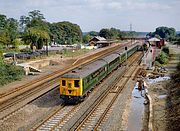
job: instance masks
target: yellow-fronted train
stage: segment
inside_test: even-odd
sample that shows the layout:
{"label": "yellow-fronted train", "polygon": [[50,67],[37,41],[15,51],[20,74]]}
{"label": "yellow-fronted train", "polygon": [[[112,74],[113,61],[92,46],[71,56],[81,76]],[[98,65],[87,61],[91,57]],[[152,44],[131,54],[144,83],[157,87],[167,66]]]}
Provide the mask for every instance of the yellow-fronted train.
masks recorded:
{"label": "yellow-fronted train", "polygon": [[[60,79],[60,98],[62,98],[63,99],[65,103],[77,103],[83,100],[90,90],[104,78],[120,65],[126,60],[126,52],[118,51],[116,52],[111,54],[107,56],[97,60],[93,62],[83,66],[75,69],[62,75]],[[140,47],[139,45],[135,45],[128,50],[127,51],[127,57],[129,57],[139,49]]]}

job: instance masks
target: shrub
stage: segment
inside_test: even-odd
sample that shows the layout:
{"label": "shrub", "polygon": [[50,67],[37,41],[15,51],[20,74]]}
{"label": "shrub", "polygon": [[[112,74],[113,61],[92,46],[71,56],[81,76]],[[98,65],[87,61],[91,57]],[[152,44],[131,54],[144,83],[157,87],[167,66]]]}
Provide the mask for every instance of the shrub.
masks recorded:
{"label": "shrub", "polygon": [[4,63],[0,65],[0,77],[1,75],[0,80],[0,85],[4,85],[11,82],[16,80],[20,80],[22,77],[24,73],[23,69],[14,65],[11,65],[5,64]]}
{"label": "shrub", "polygon": [[169,54],[169,47],[166,46],[162,48],[162,51],[166,53],[168,56]]}
{"label": "shrub", "polygon": [[167,64],[168,62],[168,55],[162,51],[158,57],[156,57],[156,61],[157,61],[161,64]]}
{"label": "shrub", "polygon": [[155,61],[154,65],[155,63],[155,67],[156,66],[160,67],[162,65],[157,61]]}

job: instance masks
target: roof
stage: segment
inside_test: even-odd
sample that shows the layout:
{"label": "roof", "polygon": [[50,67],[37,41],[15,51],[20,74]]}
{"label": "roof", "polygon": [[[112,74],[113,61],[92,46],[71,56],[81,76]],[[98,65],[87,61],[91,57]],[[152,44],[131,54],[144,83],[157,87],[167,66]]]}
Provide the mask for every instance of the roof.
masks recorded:
{"label": "roof", "polygon": [[106,39],[104,37],[96,36],[94,37],[90,40],[88,41],[106,41]]}
{"label": "roof", "polygon": [[[83,78],[87,76],[93,72],[94,72],[104,66],[108,63],[109,63],[118,57],[119,57],[119,53],[121,53],[121,54],[125,52],[124,49],[122,50],[120,50],[114,53],[104,57],[95,61],[91,63],[81,67],[82,68],[77,68],[72,71],[69,72],[64,74],[62,77],[65,78]],[[136,46],[135,44],[134,46],[128,49],[128,50]]]}
{"label": "roof", "polygon": [[151,42],[156,41],[160,41],[160,39],[153,37],[155,38],[151,38],[147,41]]}
{"label": "roof", "polygon": [[101,59],[100,59],[96,61],[81,67],[82,68],[77,68],[72,71],[71,71],[67,73],[62,76],[64,78],[83,78],[87,76],[93,72],[97,71],[96,70],[101,68],[101,67],[106,65],[107,64],[106,61],[105,61]]}
{"label": "roof", "polygon": [[103,37],[97,36],[94,37],[100,41],[105,41],[107,40]]}
{"label": "roof", "polygon": [[117,54],[112,54],[107,56],[103,58],[102,59],[109,63],[114,60],[118,57],[119,57],[119,54],[115,53]]}

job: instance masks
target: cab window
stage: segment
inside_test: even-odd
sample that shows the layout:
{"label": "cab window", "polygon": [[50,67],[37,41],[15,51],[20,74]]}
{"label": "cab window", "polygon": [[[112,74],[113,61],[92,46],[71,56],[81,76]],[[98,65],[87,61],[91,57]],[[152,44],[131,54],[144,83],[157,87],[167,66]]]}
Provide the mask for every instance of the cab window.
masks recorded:
{"label": "cab window", "polygon": [[64,80],[62,80],[62,86],[66,86],[66,81]]}
{"label": "cab window", "polygon": [[74,80],[74,87],[79,87],[79,80]]}

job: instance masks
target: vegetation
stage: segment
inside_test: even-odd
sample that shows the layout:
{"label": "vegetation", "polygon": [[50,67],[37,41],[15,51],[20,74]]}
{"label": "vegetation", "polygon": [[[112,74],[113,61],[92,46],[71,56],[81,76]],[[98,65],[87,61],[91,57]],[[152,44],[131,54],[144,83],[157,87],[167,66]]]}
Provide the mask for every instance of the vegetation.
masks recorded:
{"label": "vegetation", "polygon": [[160,55],[156,57],[155,64],[156,66],[160,66],[164,64],[167,64],[168,63],[169,53],[169,48],[167,47],[163,47],[163,49],[161,51]]}
{"label": "vegetation", "polygon": [[156,28],[155,32],[151,32],[147,34],[147,36],[152,37],[162,38],[169,41],[180,41],[180,37],[177,33],[176,35],[176,30],[173,28],[163,27],[160,27]]}
{"label": "vegetation", "polygon": [[18,24],[17,20],[16,20],[12,18],[7,19],[5,15],[1,15],[0,13],[0,44],[1,46],[5,46],[8,47],[10,45],[14,45],[14,40],[16,40],[18,35]]}
{"label": "vegetation", "polygon": [[84,34],[86,35],[83,35],[82,40],[83,43],[88,43],[89,41],[89,40],[93,37],[88,34]]}
{"label": "vegetation", "polygon": [[125,37],[134,37],[138,34],[134,31],[130,32],[123,32],[118,29],[114,28],[109,28],[111,29],[101,29],[99,33],[99,36],[103,37],[107,39],[115,39]]}
{"label": "vegetation", "polygon": [[59,44],[72,44],[81,42],[82,38],[82,32],[80,28],[77,24],[74,24],[69,22],[63,21],[65,22],[61,22],[50,24],[49,23],[50,35],[50,36],[52,40],[53,41]]}
{"label": "vegetation", "polygon": [[88,31],[88,35],[93,36],[91,37],[98,36],[98,32],[94,31],[90,31],[89,33]]}
{"label": "vegetation", "polygon": [[79,50],[73,50],[75,51],[71,50],[63,50],[62,55],[66,57],[75,57],[83,54],[89,52],[89,50],[87,49],[83,49]]}
{"label": "vegetation", "polygon": [[176,68],[178,70],[175,72],[174,73],[172,76],[172,78],[175,82],[180,83],[180,63],[179,61]]}
{"label": "vegetation", "polygon": [[20,80],[24,73],[23,69],[20,68],[14,65],[5,64],[3,61],[3,57],[1,52],[0,55],[0,77],[1,75],[0,80],[0,86],[4,85],[8,83],[16,80]]}
{"label": "vegetation", "polygon": [[32,46],[31,47],[31,48],[35,47],[35,49],[42,49],[43,45],[46,45],[52,42],[54,42],[58,44],[71,44],[78,43],[82,41],[82,32],[80,28],[77,24],[75,24],[68,22],[62,22],[52,23],[52,24],[46,21],[45,20],[44,15],[38,10],[33,10],[35,11],[30,11],[27,16],[21,16],[19,21],[14,19],[15,18],[8,18],[4,15],[0,14],[0,45],[7,49],[10,47],[17,48],[21,43]]}

